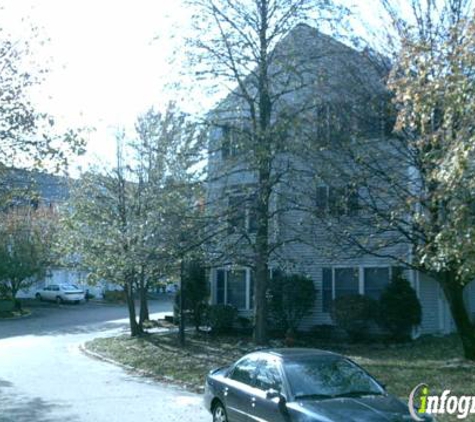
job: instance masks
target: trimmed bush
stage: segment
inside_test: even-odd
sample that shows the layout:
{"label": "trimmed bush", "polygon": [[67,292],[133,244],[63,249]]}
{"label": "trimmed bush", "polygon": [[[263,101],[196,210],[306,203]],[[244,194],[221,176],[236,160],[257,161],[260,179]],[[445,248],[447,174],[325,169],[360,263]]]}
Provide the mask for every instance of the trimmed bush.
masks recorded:
{"label": "trimmed bush", "polygon": [[206,307],[205,315],[205,319],[213,334],[221,334],[228,333],[232,331],[237,317],[237,309],[230,305],[216,304],[218,305],[210,305]]}
{"label": "trimmed bush", "polygon": [[[198,331],[200,326],[203,325],[204,312],[206,308],[209,294],[208,285],[208,281],[206,277],[206,272],[204,266],[197,260],[193,260],[186,263],[183,270],[183,283],[185,295],[184,296],[185,301],[184,305],[185,309],[186,317],[185,316],[186,323],[192,322],[196,330]],[[174,312],[175,320],[179,321],[180,317],[179,313],[179,309],[181,290],[178,290],[175,296],[174,305]]]}
{"label": "trimmed bush", "polygon": [[370,325],[377,314],[378,302],[368,297],[360,295],[349,295],[336,298],[333,302],[331,316],[334,322],[347,333],[351,341],[356,342],[368,339]]}
{"label": "trimmed bush", "polygon": [[303,318],[311,312],[315,305],[316,292],[312,278],[297,274],[288,275],[283,273],[278,273],[273,276],[269,283],[269,316],[272,327],[284,333],[290,330],[297,331]]}
{"label": "trimmed bush", "polygon": [[236,324],[240,332],[243,333],[251,334],[252,333],[253,325],[253,321],[249,318],[241,316],[238,316],[236,320]]}
{"label": "trimmed bush", "polygon": [[108,302],[125,302],[126,300],[126,296],[125,291],[121,290],[106,290],[104,293],[104,300]]}
{"label": "trimmed bush", "polygon": [[10,300],[0,300],[0,312],[10,312],[14,310],[14,303]]}
{"label": "trimmed bush", "polygon": [[396,274],[389,285],[385,289],[382,294],[379,302],[380,314],[377,320],[379,325],[390,334],[391,338],[395,341],[405,341],[410,340],[412,328],[420,324],[422,317],[422,309],[416,293],[407,280],[402,274]]}

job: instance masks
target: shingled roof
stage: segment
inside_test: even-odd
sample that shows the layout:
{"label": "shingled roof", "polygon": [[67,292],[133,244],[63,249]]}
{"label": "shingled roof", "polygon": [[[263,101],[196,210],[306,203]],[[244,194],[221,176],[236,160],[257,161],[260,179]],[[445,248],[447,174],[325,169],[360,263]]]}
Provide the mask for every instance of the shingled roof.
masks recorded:
{"label": "shingled roof", "polygon": [[70,179],[63,177],[37,171],[32,171],[21,169],[10,168],[0,170],[0,192],[4,194],[11,194],[11,200],[16,200],[20,202],[33,199],[36,201],[47,204],[65,202],[69,197],[69,187]]}

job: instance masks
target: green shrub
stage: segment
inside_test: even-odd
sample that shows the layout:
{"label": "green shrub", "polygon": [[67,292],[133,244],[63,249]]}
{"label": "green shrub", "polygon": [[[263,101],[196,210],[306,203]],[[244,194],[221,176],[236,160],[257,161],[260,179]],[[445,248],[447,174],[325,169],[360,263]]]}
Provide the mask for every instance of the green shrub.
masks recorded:
{"label": "green shrub", "polygon": [[412,327],[421,324],[422,314],[421,306],[416,293],[409,283],[402,274],[396,274],[389,285],[385,289],[382,294],[379,302],[380,314],[378,318],[378,323],[384,330],[388,331],[392,339],[396,341],[405,341],[410,339]]}
{"label": "green shrub", "polygon": [[297,274],[288,275],[277,271],[269,282],[269,314],[271,327],[285,333],[289,329],[297,331],[302,319],[309,314],[315,305],[316,292],[312,278]]}
{"label": "green shrub", "polygon": [[95,295],[91,293],[87,290],[86,289],[85,298],[86,300],[90,300],[95,298]]}
{"label": "green shrub", "polygon": [[341,335],[342,332],[340,328],[332,324],[320,324],[314,326],[309,334],[312,338],[316,339],[325,340],[341,340],[342,336]]}
{"label": "green shrub", "polygon": [[125,302],[126,298],[125,291],[121,290],[106,290],[104,293],[104,300],[110,302]]}
{"label": "green shrub", "polygon": [[240,333],[245,334],[251,334],[253,329],[253,321],[249,318],[241,316],[238,316],[236,320],[236,324],[238,328]]}
{"label": "green shrub", "polygon": [[0,312],[10,312],[14,310],[14,303],[10,300],[0,300]]}
{"label": "green shrub", "polygon": [[[184,306],[186,314],[185,318],[186,322],[192,322],[196,329],[199,330],[199,328],[203,323],[204,314],[209,294],[209,287],[205,269],[199,260],[192,260],[184,264],[183,271],[183,275],[184,297],[185,301]],[[179,321],[180,317],[179,313],[181,289],[175,294],[174,307],[174,312],[175,320]]]}
{"label": "green shrub", "polygon": [[237,316],[237,309],[230,305],[216,304],[218,305],[210,305],[206,307],[205,315],[205,319],[213,334],[220,334],[227,333],[233,330],[234,324],[236,320]]}
{"label": "green shrub", "polygon": [[351,341],[359,341],[367,339],[371,322],[374,320],[377,314],[378,302],[368,297],[360,295],[350,295],[337,298],[333,301],[331,316],[334,322],[347,333]]}

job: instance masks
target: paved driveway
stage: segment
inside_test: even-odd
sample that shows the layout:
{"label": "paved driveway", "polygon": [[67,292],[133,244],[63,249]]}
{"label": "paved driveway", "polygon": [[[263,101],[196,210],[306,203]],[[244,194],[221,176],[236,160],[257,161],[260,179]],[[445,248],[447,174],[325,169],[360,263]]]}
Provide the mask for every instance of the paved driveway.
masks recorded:
{"label": "paved driveway", "polygon": [[[51,305],[35,309],[35,316],[28,319],[12,321],[0,321],[0,422],[106,422],[191,421],[195,422],[210,421],[210,415],[203,409],[199,395],[129,374],[120,368],[85,356],[79,349],[79,345],[98,336],[110,336],[126,330],[126,310],[122,307],[87,304],[78,306],[61,306]],[[152,312],[167,312],[172,307],[166,302],[154,302],[151,307]]]}

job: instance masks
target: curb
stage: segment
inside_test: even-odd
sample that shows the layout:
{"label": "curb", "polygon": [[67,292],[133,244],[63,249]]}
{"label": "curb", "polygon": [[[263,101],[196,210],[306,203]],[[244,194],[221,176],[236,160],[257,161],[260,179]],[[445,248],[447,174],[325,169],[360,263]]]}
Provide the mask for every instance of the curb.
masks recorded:
{"label": "curb", "polygon": [[86,355],[92,358],[118,366],[130,371],[139,372],[144,372],[146,371],[139,370],[129,365],[124,364],[122,363],[106,357],[98,353],[94,352],[90,350],[85,347],[85,344],[81,344],[80,346],[79,344],[79,350]]}
{"label": "curb", "polygon": [[85,343],[79,345],[79,350],[87,356],[91,358],[111,364],[121,368],[129,372],[136,376],[143,376],[158,382],[180,388],[188,392],[191,392],[197,394],[203,394],[204,390],[185,383],[168,376],[160,376],[144,370],[140,369],[134,367],[114,360],[92,351],[86,348]]}

